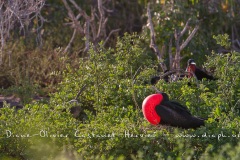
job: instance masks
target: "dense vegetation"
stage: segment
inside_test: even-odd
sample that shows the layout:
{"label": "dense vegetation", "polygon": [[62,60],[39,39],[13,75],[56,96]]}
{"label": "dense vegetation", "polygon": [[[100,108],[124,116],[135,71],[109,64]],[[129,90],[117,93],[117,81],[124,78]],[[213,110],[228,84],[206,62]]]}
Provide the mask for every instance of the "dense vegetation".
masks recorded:
{"label": "dense vegetation", "polygon": [[[12,33],[15,41],[9,40],[8,47],[12,51],[11,59],[5,54],[3,61],[0,82],[2,86],[1,93],[6,95],[13,94],[21,98],[24,105],[23,109],[17,110],[5,103],[0,112],[0,159],[149,159],[240,159],[240,134],[239,130],[240,120],[240,53],[231,48],[233,43],[228,40],[234,38],[222,33],[230,33],[225,25],[224,16],[229,16],[225,11],[217,12],[212,15],[218,23],[213,26],[219,29],[209,28],[210,20],[202,24],[202,28],[183,53],[182,68],[185,69],[186,59],[192,57],[205,68],[213,71],[216,81],[200,81],[184,78],[183,80],[170,83],[161,80],[155,85],[158,89],[167,93],[173,99],[188,107],[192,114],[207,118],[206,125],[195,130],[191,129],[186,130],[167,126],[152,126],[144,119],[141,110],[141,104],[145,97],[155,92],[149,82],[151,77],[159,72],[158,60],[149,48],[149,32],[144,26],[142,32],[133,33],[134,29],[132,22],[127,21],[127,15],[138,16],[144,15],[146,3],[138,1],[131,2],[127,1],[114,1],[113,7],[124,13],[123,21],[117,21],[113,14],[113,21],[109,21],[109,31],[116,26],[121,26],[122,30],[119,36],[114,37],[106,47],[102,41],[97,45],[91,44],[88,52],[83,54],[84,39],[79,36],[75,40],[70,51],[65,53],[62,48],[66,46],[71,36],[67,27],[62,28],[63,18],[66,14],[61,3],[49,1],[47,7],[43,11],[46,17],[51,18],[52,22],[46,23],[43,34],[44,43],[39,49],[36,45],[33,37],[18,37],[16,32]],[[159,37],[157,43],[168,48],[169,37],[174,33],[174,26],[181,28],[181,24],[187,20],[191,14],[196,15],[209,14],[203,11],[204,4],[192,1],[190,8],[184,3],[175,3],[175,10],[169,10],[167,0],[165,5],[158,4],[153,10],[160,13],[152,19],[156,25],[156,32]],[[37,94],[51,97],[49,100],[32,101],[32,96]],[[162,26],[158,25],[163,19],[166,13],[172,21],[166,21]],[[220,53],[216,50],[219,46],[228,49],[228,53]],[[71,112],[73,108],[77,108],[79,112],[74,118]],[[236,11],[233,5],[234,1],[226,1],[233,11]],[[231,19],[234,27],[238,25],[237,21]],[[143,27],[146,21],[143,19],[139,22]],[[85,3],[86,10],[89,9],[88,3]],[[166,11],[161,12],[159,5]],[[132,9],[130,5],[139,6]],[[166,64],[169,57],[165,55]],[[179,14],[174,16],[176,10]]]}

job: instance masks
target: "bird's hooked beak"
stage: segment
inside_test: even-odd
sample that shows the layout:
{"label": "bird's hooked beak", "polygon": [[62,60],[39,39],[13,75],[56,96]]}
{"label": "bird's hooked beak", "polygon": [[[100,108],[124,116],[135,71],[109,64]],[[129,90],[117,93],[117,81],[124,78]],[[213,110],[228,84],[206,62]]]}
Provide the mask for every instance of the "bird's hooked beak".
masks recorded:
{"label": "bird's hooked beak", "polygon": [[195,65],[197,64],[194,62],[189,63]]}

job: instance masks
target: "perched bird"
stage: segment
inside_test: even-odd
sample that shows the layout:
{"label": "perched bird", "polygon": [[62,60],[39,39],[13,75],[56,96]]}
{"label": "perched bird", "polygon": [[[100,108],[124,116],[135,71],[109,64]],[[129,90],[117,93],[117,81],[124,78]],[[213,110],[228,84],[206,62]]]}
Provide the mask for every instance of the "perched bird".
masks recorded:
{"label": "perched bird", "polygon": [[188,65],[186,71],[190,72],[189,73],[188,77],[191,78],[189,77],[193,77],[193,73],[192,75],[193,72],[198,80],[203,80],[201,79],[205,78],[209,80],[216,80],[213,76],[209,75],[196,66],[196,64],[194,60],[193,59],[189,59],[188,61]]}
{"label": "perched bird", "polygon": [[[160,76],[153,76],[151,79],[151,84],[154,85],[158,83],[158,81],[162,78]],[[169,76],[167,75],[163,76],[162,79],[166,82],[169,82]],[[169,70],[165,70],[164,73],[165,75],[168,71],[169,73]]]}
{"label": "perched bird", "polygon": [[186,107],[177,102],[169,100],[168,94],[164,93],[158,93],[156,94],[152,94],[145,98],[143,102],[142,107],[143,114],[146,120],[150,122],[151,124],[156,125],[160,124],[164,125],[168,125],[170,126],[183,128],[185,129],[192,128],[194,129],[204,125],[204,120],[206,119],[196,117],[192,115]]}
{"label": "perched bird", "polygon": [[158,84],[156,83],[160,80],[160,76],[153,76],[151,79],[151,85],[153,85]]}

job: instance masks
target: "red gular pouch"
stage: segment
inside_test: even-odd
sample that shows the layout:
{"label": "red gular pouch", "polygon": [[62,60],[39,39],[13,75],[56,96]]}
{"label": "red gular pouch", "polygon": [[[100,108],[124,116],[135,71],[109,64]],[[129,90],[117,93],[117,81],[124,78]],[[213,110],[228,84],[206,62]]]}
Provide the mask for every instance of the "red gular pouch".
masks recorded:
{"label": "red gular pouch", "polygon": [[189,71],[188,76],[189,78],[193,77],[193,74],[191,73],[195,73],[196,69],[196,68],[195,64],[190,64],[187,69],[188,73]]}
{"label": "red gular pouch", "polygon": [[155,108],[158,105],[163,101],[163,97],[162,94],[152,94],[145,98],[142,104],[142,108],[143,114],[146,120],[150,122],[150,123],[154,125],[158,125],[160,123],[161,119],[161,117],[156,113]]}

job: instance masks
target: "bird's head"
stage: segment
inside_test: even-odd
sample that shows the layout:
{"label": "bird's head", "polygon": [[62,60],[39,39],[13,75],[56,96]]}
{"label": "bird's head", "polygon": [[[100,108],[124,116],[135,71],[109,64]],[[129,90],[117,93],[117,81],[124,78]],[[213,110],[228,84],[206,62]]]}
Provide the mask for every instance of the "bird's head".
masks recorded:
{"label": "bird's head", "polygon": [[160,76],[155,76],[151,78],[151,84],[153,85],[158,84],[156,83],[160,80]]}
{"label": "bird's head", "polygon": [[156,113],[155,108],[158,105],[162,102],[165,96],[166,95],[164,95],[160,93],[156,93],[158,94],[154,94],[150,95],[144,99],[143,103],[142,104],[142,108],[143,114],[146,120],[150,122],[151,124],[156,125],[160,123],[161,119],[161,117]]}
{"label": "bird's head", "polygon": [[191,73],[195,73],[196,68],[196,64],[194,60],[193,59],[189,59],[188,61],[188,65],[186,71],[188,71],[189,72],[188,77],[193,77],[193,74]]}
{"label": "bird's head", "polygon": [[196,65],[195,61],[193,59],[189,59],[187,63],[189,64],[187,65]]}

